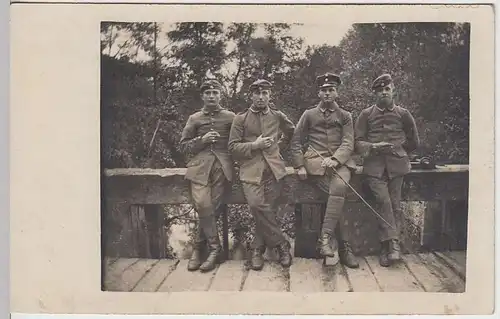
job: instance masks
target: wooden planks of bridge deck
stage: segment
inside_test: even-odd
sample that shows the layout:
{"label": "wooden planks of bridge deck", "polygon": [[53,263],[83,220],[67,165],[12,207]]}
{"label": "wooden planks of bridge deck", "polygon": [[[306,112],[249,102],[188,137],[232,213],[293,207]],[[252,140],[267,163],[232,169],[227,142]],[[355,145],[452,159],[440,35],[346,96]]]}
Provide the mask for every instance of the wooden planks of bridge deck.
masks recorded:
{"label": "wooden planks of bridge deck", "polygon": [[376,256],[359,257],[360,267],[356,269],[350,269],[339,264],[333,267],[323,267],[321,260],[316,259],[294,258],[292,266],[286,270],[273,260],[267,261],[261,272],[250,270],[243,260],[229,260],[207,273],[187,271],[187,260],[121,258],[117,259],[106,259],[104,266],[104,290],[112,291],[165,292],[196,291],[258,291],[297,292],[301,293],[316,292],[445,292],[457,293],[465,291],[465,267],[466,261],[464,252],[451,252],[447,253],[425,253],[404,255],[403,262],[388,268],[381,267]]}

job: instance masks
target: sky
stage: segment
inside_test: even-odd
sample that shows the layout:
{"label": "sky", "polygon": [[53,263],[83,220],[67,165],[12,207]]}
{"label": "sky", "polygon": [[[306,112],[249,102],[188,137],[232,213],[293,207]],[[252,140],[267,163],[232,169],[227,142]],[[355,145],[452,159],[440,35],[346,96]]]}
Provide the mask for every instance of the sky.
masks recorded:
{"label": "sky", "polygon": [[[304,49],[309,45],[321,45],[325,44],[330,45],[338,45],[351,26],[351,23],[339,23],[331,22],[328,24],[314,24],[292,25],[288,35],[298,37],[302,37],[304,40]],[[161,35],[158,39],[158,47],[161,48],[168,45],[168,40],[164,33],[168,32],[171,28],[171,24],[167,22],[162,23]],[[117,39],[111,51],[112,56],[117,50],[119,45],[127,40],[127,36],[123,36]],[[258,36],[263,36],[264,32],[263,28],[258,28],[255,35]],[[138,59],[142,60],[146,57],[139,53]]]}

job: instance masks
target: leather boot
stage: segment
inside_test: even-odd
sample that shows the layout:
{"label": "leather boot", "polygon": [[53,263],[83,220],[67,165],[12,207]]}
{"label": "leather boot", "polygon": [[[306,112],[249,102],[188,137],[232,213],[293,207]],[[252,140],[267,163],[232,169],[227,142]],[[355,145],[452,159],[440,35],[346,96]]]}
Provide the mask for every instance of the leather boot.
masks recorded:
{"label": "leather boot", "polygon": [[203,246],[207,244],[204,242],[199,242],[198,244],[197,242],[193,248],[193,251],[188,263],[188,271],[195,271],[199,269],[202,263],[202,256]]}
{"label": "leather boot", "polygon": [[358,268],[359,264],[356,258],[353,253],[351,248],[348,242],[346,241],[340,241],[339,250],[338,250],[340,262],[344,265],[350,268]]}
{"label": "leather boot", "polygon": [[388,267],[391,265],[391,261],[388,259],[389,245],[389,241],[383,241],[381,244],[381,249],[379,259],[379,264],[383,267]]}
{"label": "leather boot", "polygon": [[388,258],[391,262],[393,262],[401,260],[401,248],[398,240],[394,239],[389,241],[389,245]]}
{"label": "leather boot", "polygon": [[220,263],[221,261],[221,247],[218,236],[216,237],[210,238],[209,243],[209,253],[207,258],[204,263],[199,267],[200,271],[205,272],[211,271],[211,270],[215,269],[216,265]]}
{"label": "leather boot", "polygon": [[292,263],[292,257],[290,251],[290,245],[288,241],[285,241],[285,242],[277,246],[277,250],[279,255],[279,260],[280,264],[284,267],[290,267]]}
{"label": "leather boot", "polygon": [[259,271],[263,269],[264,264],[264,260],[263,255],[264,249],[260,248],[257,248],[252,250],[251,261],[250,260],[251,268],[254,270]]}
{"label": "leather boot", "polygon": [[336,240],[333,241],[333,245],[332,244],[331,235],[325,233],[321,235],[320,248],[320,254],[324,257],[334,257],[335,253],[336,247],[331,247],[335,246]]}

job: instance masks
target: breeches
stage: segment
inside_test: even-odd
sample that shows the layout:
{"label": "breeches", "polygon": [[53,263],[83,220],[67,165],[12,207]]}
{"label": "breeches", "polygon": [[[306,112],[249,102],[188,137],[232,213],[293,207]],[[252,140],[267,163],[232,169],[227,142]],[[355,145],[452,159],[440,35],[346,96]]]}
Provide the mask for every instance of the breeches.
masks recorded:
{"label": "breeches", "polygon": [[198,243],[203,242],[212,237],[218,236],[217,225],[217,221],[225,189],[227,185],[227,180],[223,172],[220,162],[216,160],[210,172],[209,181],[208,185],[202,185],[195,183],[191,183],[191,194],[193,202],[198,214],[199,222],[196,239]]}
{"label": "breeches", "polygon": [[286,240],[277,220],[277,215],[278,201],[282,188],[282,180],[277,181],[268,167],[263,173],[263,177],[260,185],[258,185],[242,182],[242,188],[251,212],[255,222],[255,228],[254,239],[251,244],[252,249],[268,247],[273,248],[279,245]]}
{"label": "breeches", "polygon": [[[337,240],[348,241],[348,235],[347,228],[345,225],[345,217],[343,210],[346,192],[348,187],[336,173],[329,169],[328,169],[326,174],[322,176],[312,175],[310,177],[311,182],[324,193],[328,194],[328,198],[322,228],[322,233],[326,233],[332,235],[336,234]],[[351,172],[348,167],[343,166],[336,170],[338,174],[349,184],[351,177]]]}
{"label": "breeches", "polygon": [[396,177],[391,179],[390,180],[386,173],[380,178],[368,176],[367,183],[372,192],[378,207],[378,213],[382,216],[384,220],[378,218],[379,232],[379,237],[381,241],[393,239],[399,239],[399,235],[401,230],[402,224],[401,195],[401,189],[403,181],[403,176]]}

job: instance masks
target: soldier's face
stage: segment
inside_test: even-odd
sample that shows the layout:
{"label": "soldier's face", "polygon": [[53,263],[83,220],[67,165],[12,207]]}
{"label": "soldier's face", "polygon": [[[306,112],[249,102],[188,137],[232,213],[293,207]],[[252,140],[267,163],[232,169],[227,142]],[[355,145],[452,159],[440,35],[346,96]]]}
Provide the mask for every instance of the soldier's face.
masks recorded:
{"label": "soldier's face", "polygon": [[202,94],[202,99],[205,105],[209,105],[207,106],[214,105],[218,105],[220,102],[221,97],[221,93],[219,90],[215,89],[207,89],[209,90],[205,90]]}
{"label": "soldier's face", "polygon": [[330,103],[334,101],[338,96],[337,89],[334,87],[327,87],[325,88],[321,88],[318,94],[319,98],[324,102],[328,102]]}
{"label": "soldier's face", "polygon": [[391,84],[384,87],[380,87],[376,89],[375,88],[375,92],[376,98],[378,103],[385,105],[389,105],[392,104],[394,87],[392,83]]}
{"label": "soldier's face", "polygon": [[263,107],[267,106],[270,100],[270,91],[268,90],[257,90],[252,93],[252,100],[254,104],[258,106]]}

